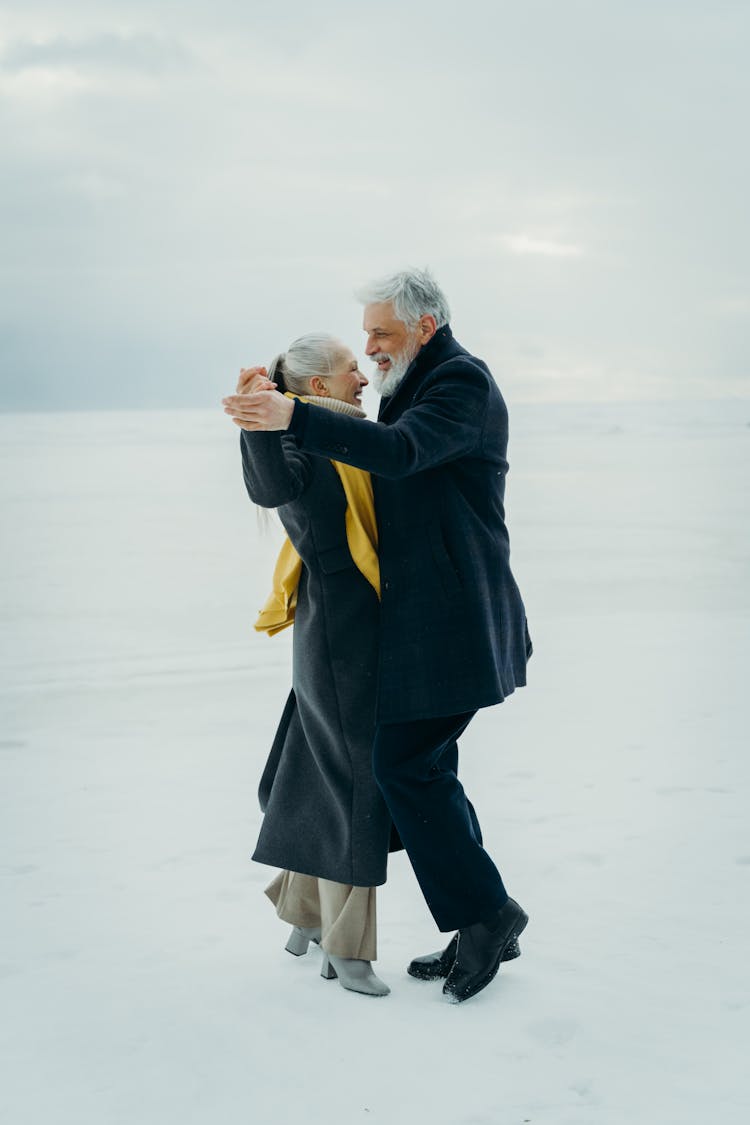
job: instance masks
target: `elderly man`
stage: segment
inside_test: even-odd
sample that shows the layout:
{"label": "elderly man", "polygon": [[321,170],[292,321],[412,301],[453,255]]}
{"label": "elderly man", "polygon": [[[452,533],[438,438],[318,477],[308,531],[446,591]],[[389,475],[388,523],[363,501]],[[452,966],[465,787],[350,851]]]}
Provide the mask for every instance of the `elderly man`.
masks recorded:
{"label": "elderly man", "polygon": [[492,981],[501,962],[518,955],[517,939],[529,919],[507,892],[497,868],[484,848],[476,814],[457,777],[457,741],[478,709],[496,704],[526,682],[526,665],[531,649],[523,603],[509,566],[509,541],[503,514],[508,425],[505,403],[485,363],[469,354],[452,336],[447,301],[430,274],[408,269],[360,291],[368,353],[378,369],[373,381],[382,398],[377,424],[323,411],[268,390],[226,398],[225,409],[246,430],[288,430],[303,450],[371,471],[379,535],[382,600],[377,726],[373,750],[373,770],[439,930],[457,931],[445,951],[413,960],[408,972],[424,979],[446,978],[442,991],[456,1003],[470,998]]}

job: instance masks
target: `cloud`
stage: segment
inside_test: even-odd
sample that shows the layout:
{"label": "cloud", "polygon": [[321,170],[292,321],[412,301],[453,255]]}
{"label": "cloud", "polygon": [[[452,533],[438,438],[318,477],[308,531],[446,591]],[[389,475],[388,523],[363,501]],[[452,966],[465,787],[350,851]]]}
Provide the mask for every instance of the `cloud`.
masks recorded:
{"label": "cloud", "polygon": [[[331,329],[357,345],[361,313],[350,295],[357,282],[405,264],[429,265],[446,288],[460,342],[543,395],[638,392],[663,380],[680,396],[693,378],[714,379],[747,371],[745,318],[749,251],[745,195],[750,150],[735,141],[742,133],[748,74],[743,51],[750,11],[684,0],[678,18],[644,0],[624,6],[556,3],[452,6],[449,24],[435,17],[448,3],[382,4],[374,18],[344,0],[259,6],[232,0],[107,0],[7,0],[0,40],[0,125],[3,130],[1,316],[17,342],[8,358],[16,377],[0,404],[54,392],[56,404],[99,400],[206,402],[215,391],[212,372],[268,358],[305,330]],[[60,361],[49,367],[51,341]]]}
{"label": "cloud", "polygon": [[21,40],[8,45],[0,58],[0,69],[12,75],[31,70],[40,70],[48,73],[55,70],[96,73],[109,72],[113,69],[156,75],[172,68],[184,66],[190,60],[190,53],[177,41],[143,33],[129,34],[109,33],[78,39],[58,37],[40,41]]}
{"label": "cloud", "polygon": [[722,315],[729,317],[737,317],[744,318],[750,316],[750,293],[720,297],[714,301],[712,306],[715,311]]}
{"label": "cloud", "polygon": [[513,254],[522,255],[532,255],[548,257],[581,257],[584,253],[583,247],[573,243],[559,241],[547,238],[541,238],[525,234],[497,236],[497,241]]}
{"label": "cloud", "polygon": [[0,94],[9,100],[30,101],[52,97],[57,98],[85,93],[93,89],[95,84],[89,76],[67,68],[53,67],[38,67],[34,68],[4,71],[0,68]]}
{"label": "cloud", "polygon": [[18,39],[6,45],[0,55],[0,92],[6,99],[32,104],[37,100],[43,105],[53,99],[79,96],[118,89],[135,93],[145,85],[153,85],[163,77],[189,68],[192,62],[191,53],[178,41],[143,33],[131,34],[107,33],[76,38],[62,37]]}

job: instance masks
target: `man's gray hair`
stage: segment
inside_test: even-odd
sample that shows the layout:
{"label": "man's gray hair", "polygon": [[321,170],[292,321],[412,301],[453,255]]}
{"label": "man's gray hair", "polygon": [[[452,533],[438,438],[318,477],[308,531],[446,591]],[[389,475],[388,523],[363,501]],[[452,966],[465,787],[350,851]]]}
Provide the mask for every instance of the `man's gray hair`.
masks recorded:
{"label": "man's gray hair", "polygon": [[450,321],[450,310],[446,297],[429,271],[409,268],[388,276],[359,288],[355,293],[356,298],[364,305],[387,302],[392,302],[395,316],[412,329],[424,315],[430,315],[435,318],[437,327],[441,328]]}

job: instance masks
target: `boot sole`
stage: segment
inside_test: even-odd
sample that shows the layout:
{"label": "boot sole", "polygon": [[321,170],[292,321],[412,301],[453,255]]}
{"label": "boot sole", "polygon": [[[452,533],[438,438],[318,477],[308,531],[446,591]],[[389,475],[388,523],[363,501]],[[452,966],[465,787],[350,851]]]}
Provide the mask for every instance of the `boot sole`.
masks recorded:
{"label": "boot sole", "polygon": [[[407,968],[407,974],[413,978],[424,981],[433,981],[447,978],[453,965],[446,967],[436,960],[431,966],[412,961]],[[511,938],[500,959],[502,963],[508,962],[521,956],[521,950],[516,939]]]}

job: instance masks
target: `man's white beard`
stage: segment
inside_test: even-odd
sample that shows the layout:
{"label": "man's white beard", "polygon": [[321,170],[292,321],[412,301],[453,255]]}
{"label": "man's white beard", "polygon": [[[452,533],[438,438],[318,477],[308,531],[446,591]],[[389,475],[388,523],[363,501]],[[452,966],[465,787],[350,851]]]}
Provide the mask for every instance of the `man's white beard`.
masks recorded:
{"label": "man's white beard", "polygon": [[378,394],[384,397],[392,395],[401,383],[409,367],[419,350],[419,345],[415,342],[408,341],[405,345],[399,358],[395,359],[388,353],[380,353],[370,358],[374,361],[387,356],[391,363],[390,369],[384,374],[377,370],[373,373],[371,380],[373,387]]}

